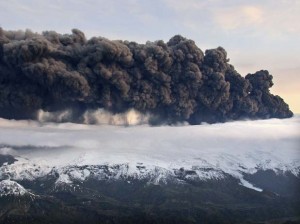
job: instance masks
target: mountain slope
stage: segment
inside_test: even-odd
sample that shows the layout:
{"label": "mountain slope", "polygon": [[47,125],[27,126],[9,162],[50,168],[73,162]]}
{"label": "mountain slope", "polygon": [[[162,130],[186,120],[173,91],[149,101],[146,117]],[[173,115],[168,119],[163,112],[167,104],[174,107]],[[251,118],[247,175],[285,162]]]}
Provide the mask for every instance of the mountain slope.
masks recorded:
{"label": "mountain slope", "polygon": [[68,124],[40,124],[33,122],[2,120],[0,132],[0,223],[134,223],[289,223],[296,223],[300,216],[300,159],[298,143],[300,139],[299,126],[299,117],[285,120],[245,121],[214,125],[159,127],[138,126],[130,127],[95,126]]}

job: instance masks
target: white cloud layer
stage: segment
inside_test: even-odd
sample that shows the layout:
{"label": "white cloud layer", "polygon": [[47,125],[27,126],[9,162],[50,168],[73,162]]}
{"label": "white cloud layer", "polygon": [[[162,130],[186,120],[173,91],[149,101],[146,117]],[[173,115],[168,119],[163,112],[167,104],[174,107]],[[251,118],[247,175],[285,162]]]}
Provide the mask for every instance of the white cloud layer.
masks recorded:
{"label": "white cloud layer", "polygon": [[[157,184],[169,177],[174,176],[176,171],[182,168],[186,170],[194,170],[201,180],[224,178],[228,174],[240,180],[240,185],[259,191],[263,190],[256,187],[244,179],[244,173],[252,174],[260,170],[271,169],[278,173],[288,171],[298,176],[300,169],[300,116],[284,120],[274,119],[259,121],[239,121],[210,125],[206,124],[195,126],[169,126],[151,127],[144,125],[126,127],[122,126],[97,126],[66,123],[62,124],[44,123],[21,121],[11,121],[0,119],[0,155],[12,155],[18,160],[12,164],[5,164],[0,167],[0,179],[8,177],[13,180],[33,179],[46,176],[52,172],[58,173],[59,177],[55,183],[70,183],[74,180],[83,181],[90,176],[91,172],[95,172],[99,174],[98,178],[102,178],[100,165],[108,165],[109,169],[112,174],[109,178],[117,179],[121,176],[132,178],[140,178],[151,177],[151,181]],[[140,170],[140,165],[145,168]],[[84,167],[83,171],[80,166]]]}
{"label": "white cloud layer", "polygon": [[[300,163],[300,116],[289,119],[275,119],[255,121],[238,121],[211,125],[205,124],[198,126],[169,126],[151,127],[142,125],[128,127],[112,126],[84,125],[67,123],[57,124],[50,123],[42,124],[37,122],[0,120],[0,144],[7,145],[0,152],[9,153],[8,146],[26,146],[13,150],[14,154],[38,161],[45,160],[50,164],[56,165],[61,163],[66,164],[77,164],[81,160],[83,164],[120,163],[136,163],[141,162],[166,167],[176,164],[180,165],[186,161],[190,165],[196,164],[201,159],[217,166],[222,159],[227,157],[240,163],[250,163],[257,164],[264,161],[271,160],[276,164],[290,164],[294,162]],[[29,145],[38,147],[25,149]]]}

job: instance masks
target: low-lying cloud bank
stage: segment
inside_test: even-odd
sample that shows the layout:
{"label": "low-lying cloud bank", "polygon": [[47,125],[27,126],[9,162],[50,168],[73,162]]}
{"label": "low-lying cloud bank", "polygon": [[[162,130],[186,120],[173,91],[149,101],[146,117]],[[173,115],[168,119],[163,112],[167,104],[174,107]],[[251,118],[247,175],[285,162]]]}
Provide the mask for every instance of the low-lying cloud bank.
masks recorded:
{"label": "low-lying cloud bank", "polygon": [[101,125],[89,125],[69,123],[42,123],[34,121],[16,121],[0,119],[0,156],[9,162],[0,167],[0,179],[22,180],[26,179],[31,180],[53,174],[57,174],[56,184],[65,183],[69,184],[73,181],[83,181],[88,178],[132,179],[145,179],[156,184],[164,182],[169,178],[175,178],[181,172],[190,171],[194,173],[192,178],[200,178],[200,180],[215,179],[220,179],[230,175],[240,180],[240,184],[259,191],[263,190],[256,187],[244,179],[244,174],[253,174],[260,170],[272,170],[277,173],[282,174],[287,171],[299,177],[300,171],[300,115],[287,119],[250,120],[229,122],[222,124],[214,124],[148,127],[148,125],[123,126]]}
{"label": "low-lying cloud bank", "polygon": [[49,121],[62,122],[70,121],[80,123],[109,123],[116,124],[124,122],[133,110],[143,118],[134,123],[138,123],[146,117],[150,124],[186,122],[193,124],[204,122],[212,123],[247,118],[287,118],[293,115],[288,106],[281,97],[272,95],[269,90],[273,85],[272,76],[266,69],[242,77],[229,62],[226,51],[221,47],[203,52],[194,42],[179,35],[174,36],[166,44],[161,40],[144,44],[126,41],[112,41],[102,37],[95,37],[87,40],[81,30],[73,29],[71,34],[60,34],[53,31],[46,31],[41,34],[34,33],[30,30],[22,31],[7,31],[0,28],[0,117],[16,119],[40,119]]}
{"label": "low-lying cloud bank", "polygon": [[232,159],[239,163],[251,163],[256,164],[260,162],[269,160],[277,164],[289,164],[295,162],[300,163],[300,118],[298,115],[289,119],[273,119],[257,121],[238,121],[212,125],[204,124],[200,126],[169,126],[151,127],[144,125],[127,127],[121,126],[107,126],[87,125],[67,123],[58,124],[52,123],[46,123],[42,125],[38,122],[28,121],[13,121],[0,119],[0,142],[1,152],[20,156],[35,160],[46,160],[51,164],[81,164],[118,163],[127,163],[142,162],[165,167],[175,163],[182,164],[186,160],[190,166],[203,160],[218,166],[218,162],[227,157]]}

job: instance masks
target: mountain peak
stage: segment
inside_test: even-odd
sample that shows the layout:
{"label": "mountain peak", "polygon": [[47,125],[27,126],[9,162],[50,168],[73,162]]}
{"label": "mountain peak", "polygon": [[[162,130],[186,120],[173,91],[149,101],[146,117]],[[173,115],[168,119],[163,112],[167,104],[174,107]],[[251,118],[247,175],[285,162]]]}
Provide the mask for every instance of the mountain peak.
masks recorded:
{"label": "mountain peak", "polygon": [[28,193],[28,191],[22,186],[16,182],[8,179],[6,180],[4,180],[0,181],[0,197],[12,195],[18,196],[22,196]]}

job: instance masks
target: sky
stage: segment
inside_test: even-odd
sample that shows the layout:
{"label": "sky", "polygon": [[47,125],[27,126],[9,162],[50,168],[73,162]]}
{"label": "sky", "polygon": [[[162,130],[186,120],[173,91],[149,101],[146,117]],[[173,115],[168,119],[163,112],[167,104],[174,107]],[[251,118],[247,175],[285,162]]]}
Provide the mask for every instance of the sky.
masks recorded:
{"label": "sky", "polygon": [[230,59],[230,63],[234,65],[237,71],[244,76],[262,69],[266,69],[273,75],[275,84],[270,91],[274,94],[281,96],[287,102],[294,113],[300,113],[300,22],[300,1],[296,0],[254,0],[250,1],[238,0],[149,0],[45,0],[0,0],[0,27],[6,30],[22,30],[29,29],[35,32],[41,32],[47,30],[54,30],[61,33],[71,33],[71,29],[77,28],[83,31],[87,37],[100,36],[112,39],[118,39],[134,41],[144,43],[148,40],[152,41],[159,40],[168,41],[172,36],[179,34],[196,42],[197,46],[203,50],[221,46],[225,48]]}

